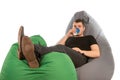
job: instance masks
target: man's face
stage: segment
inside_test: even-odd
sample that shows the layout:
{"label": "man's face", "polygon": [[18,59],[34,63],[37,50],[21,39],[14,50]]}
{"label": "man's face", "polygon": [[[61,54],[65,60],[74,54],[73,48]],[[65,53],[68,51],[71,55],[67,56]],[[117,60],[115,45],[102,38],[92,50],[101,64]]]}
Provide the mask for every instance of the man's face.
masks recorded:
{"label": "man's face", "polygon": [[80,32],[79,31],[78,35],[83,35],[83,33],[85,29],[84,24],[83,26],[82,22],[76,22],[78,23],[74,22],[73,25],[73,29],[79,28]]}

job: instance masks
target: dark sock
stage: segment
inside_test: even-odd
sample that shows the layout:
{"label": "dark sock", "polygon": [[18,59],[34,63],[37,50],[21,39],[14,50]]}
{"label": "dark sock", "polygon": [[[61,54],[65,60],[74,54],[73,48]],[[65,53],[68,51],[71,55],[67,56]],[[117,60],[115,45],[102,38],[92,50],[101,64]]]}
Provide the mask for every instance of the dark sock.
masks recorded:
{"label": "dark sock", "polygon": [[35,50],[35,52],[39,58],[42,54],[42,48],[44,47],[39,44],[35,44],[34,46]]}
{"label": "dark sock", "polygon": [[41,56],[40,52],[41,54],[41,50],[42,46],[38,44],[34,44],[34,50],[36,57],[38,61],[39,62],[40,62]]}
{"label": "dark sock", "polygon": [[35,53],[36,53],[38,57],[40,57],[45,54],[46,54],[55,50],[55,46],[47,47],[41,46],[40,44],[36,44],[35,46],[34,44],[35,49]]}

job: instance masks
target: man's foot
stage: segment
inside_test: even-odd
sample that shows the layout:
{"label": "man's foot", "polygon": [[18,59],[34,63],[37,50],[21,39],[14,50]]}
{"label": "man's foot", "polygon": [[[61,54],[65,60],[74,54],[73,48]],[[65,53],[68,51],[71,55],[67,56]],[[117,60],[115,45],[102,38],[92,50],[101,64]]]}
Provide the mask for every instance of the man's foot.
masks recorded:
{"label": "man's foot", "polygon": [[21,47],[22,43],[22,38],[24,35],[24,29],[22,25],[19,29],[18,36],[18,47],[19,45],[18,52],[18,57],[20,60],[25,59],[22,52],[22,45]]}
{"label": "man's foot", "polygon": [[29,37],[25,36],[22,38],[22,51],[25,58],[28,62],[28,63],[31,68],[35,68],[39,67],[39,64],[35,55],[34,50],[34,46],[32,42]]}

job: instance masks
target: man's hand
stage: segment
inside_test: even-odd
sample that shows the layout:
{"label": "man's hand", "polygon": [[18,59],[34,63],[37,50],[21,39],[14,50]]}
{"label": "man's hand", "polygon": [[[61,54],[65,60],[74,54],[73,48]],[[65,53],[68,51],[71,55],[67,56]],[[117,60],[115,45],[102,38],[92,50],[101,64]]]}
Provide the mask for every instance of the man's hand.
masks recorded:
{"label": "man's hand", "polygon": [[66,35],[68,37],[70,37],[74,35],[72,34],[76,31],[73,29],[74,28],[70,29]]}
{"label": "man's hand", "polygon": [[82,50],[77,47],[73,47],[72,49],[80,53],[82,53]]}

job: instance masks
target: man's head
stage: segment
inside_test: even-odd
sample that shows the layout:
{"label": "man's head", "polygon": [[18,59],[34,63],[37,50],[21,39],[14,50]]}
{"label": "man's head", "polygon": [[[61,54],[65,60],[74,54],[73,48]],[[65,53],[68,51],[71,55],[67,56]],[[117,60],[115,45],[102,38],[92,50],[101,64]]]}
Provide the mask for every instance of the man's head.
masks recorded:
{"label": "man's head", "polygon": [[83,25],[84,27],[85,25],[84,26],[85,23],[83,19],[82,19],[77,19],[73,22],[77,23],[81,22]]}
{"label": "man's head", "polygon": [[84,21],[81,19],[76,19],[73,23],[73,29],[79,28],[80,32],[79,31],[78,35],[83,36],[83,33],[85,29]]}

